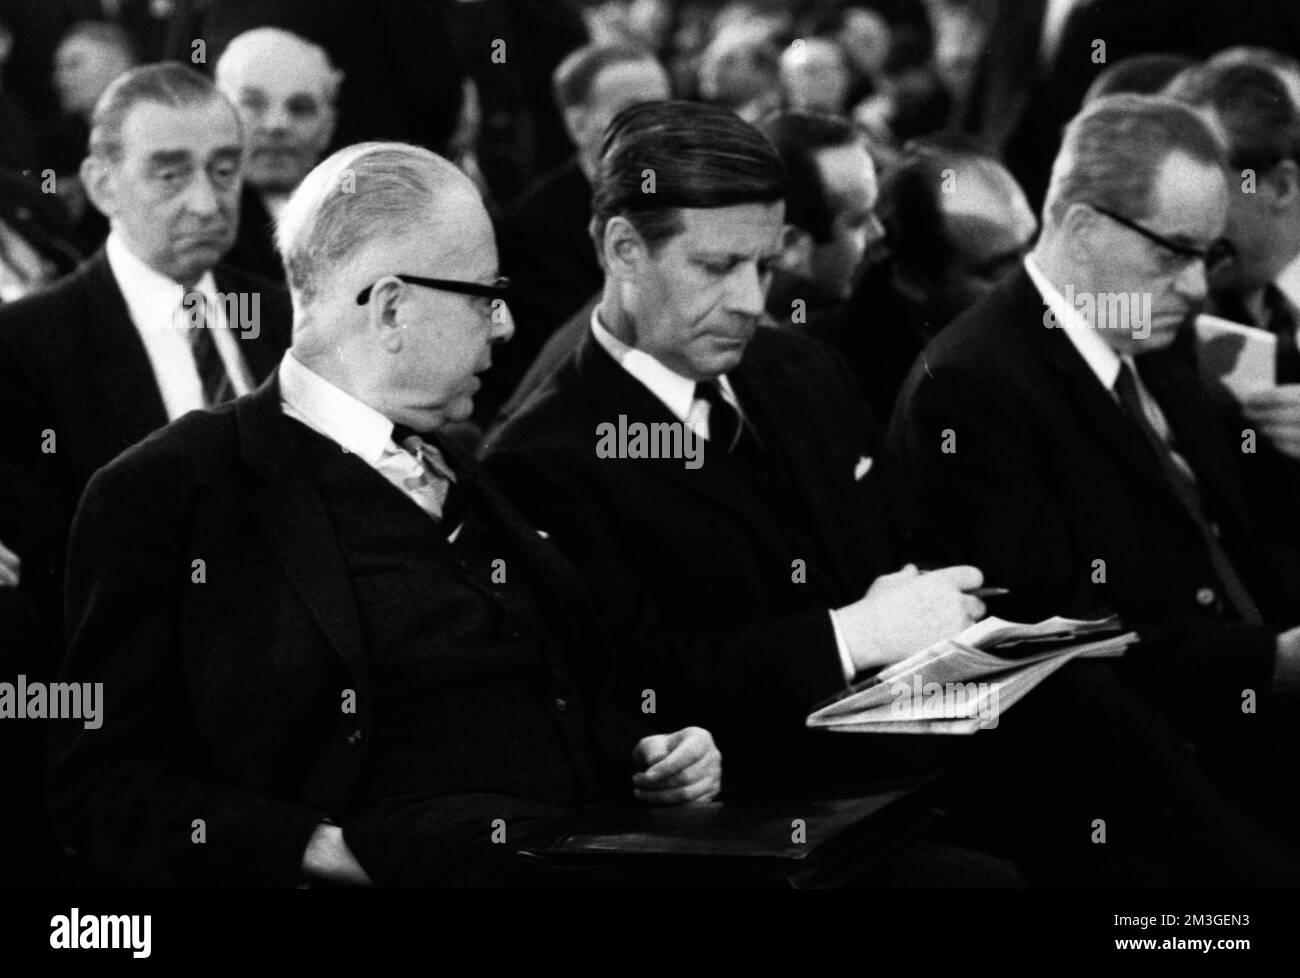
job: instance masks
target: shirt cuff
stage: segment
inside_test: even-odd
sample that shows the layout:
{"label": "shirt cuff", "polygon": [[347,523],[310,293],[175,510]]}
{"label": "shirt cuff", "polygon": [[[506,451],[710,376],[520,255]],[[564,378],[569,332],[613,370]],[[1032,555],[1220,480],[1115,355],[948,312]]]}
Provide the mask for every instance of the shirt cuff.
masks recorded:
{"label": "shirt cuff", "polygon": [[829,614],[844,675],[846,682],[851,683],[856,673],[852,657],[849,651],[849,646],[841,627],[836,609],[829,609]]}

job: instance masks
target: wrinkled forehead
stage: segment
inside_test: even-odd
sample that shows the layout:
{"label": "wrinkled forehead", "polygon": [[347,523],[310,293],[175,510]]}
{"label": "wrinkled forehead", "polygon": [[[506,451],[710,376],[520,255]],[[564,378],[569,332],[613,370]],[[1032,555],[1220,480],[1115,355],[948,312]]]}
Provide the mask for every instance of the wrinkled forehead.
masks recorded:
{"label": "wrinkled forehead", "polygon": [[172,106],[152,101],[141,101],[129,110],[121,126],[123,156],[129,159],[151,159],[161,156],[177,159],[186,158],[203,160],[220,153],[241,153],[243,144],[242,129],[234,109],[225,99],[214,93],[212,98],[194,105]]}

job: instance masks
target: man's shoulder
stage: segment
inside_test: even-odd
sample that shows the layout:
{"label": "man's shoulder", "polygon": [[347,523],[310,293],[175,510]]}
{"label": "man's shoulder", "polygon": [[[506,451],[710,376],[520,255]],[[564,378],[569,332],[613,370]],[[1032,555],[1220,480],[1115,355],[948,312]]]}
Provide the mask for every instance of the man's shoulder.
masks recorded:
{"label": "man's shoulder", "polygon": [[94,291],[98,287],[94,279],[95,270],[85,263],[75,271],[40,290],[11,303],[0,306],[0,344],[12,351],[25,351],[59,357],[74,350],[75,339],[69,336],[70,331],[85,330],[88,326],[88,304],[96,299]]}
{"label": "man's shoulder", "polygon": [[572,444],[574,431],[587,431],[593,422],[593,409],[577,360],[579,353],[574,350],[523,403],[492,439],[487,452],[514,450],[530,451],[545,448],[552,451]]}
{"label": "man's shoulder", "polygon": [[186,483],[205,481],[213,476],[230,475],[238,450],[238,429],[235,400],[214,409],[192,411],[150,434],[124,451],[97,472],[87,488],[87,494],[103,486],[154,484],[168,487],[169,492]]}

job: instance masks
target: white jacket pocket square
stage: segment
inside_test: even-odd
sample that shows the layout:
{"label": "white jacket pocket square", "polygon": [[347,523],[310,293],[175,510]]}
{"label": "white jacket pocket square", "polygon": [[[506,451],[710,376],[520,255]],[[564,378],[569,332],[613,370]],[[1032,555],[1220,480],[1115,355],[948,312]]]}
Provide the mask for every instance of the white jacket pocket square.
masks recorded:
{"label": "white jacket pocket square", "polygon": [[872,458],[866,457],[861,457],[855,466],[854,475],[855,481],[861,481],[871,469],[873,462]]}

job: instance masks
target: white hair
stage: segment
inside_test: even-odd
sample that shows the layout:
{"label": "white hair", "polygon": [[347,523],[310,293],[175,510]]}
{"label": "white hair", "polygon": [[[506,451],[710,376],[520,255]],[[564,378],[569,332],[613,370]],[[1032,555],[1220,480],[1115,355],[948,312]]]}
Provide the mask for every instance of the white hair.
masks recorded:
{"label": "white hair", "polygon": [[422,147],[396,142],[367,142],[340,149],[315,167],[303,180],[283,208],[276,223],[276,242],[296,304],[310,305],[328,279],[373,240],[398,236],[413,230],[436,209],[440,201],[465,191],[479,195],[472,182],[449,161]]}

